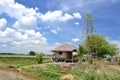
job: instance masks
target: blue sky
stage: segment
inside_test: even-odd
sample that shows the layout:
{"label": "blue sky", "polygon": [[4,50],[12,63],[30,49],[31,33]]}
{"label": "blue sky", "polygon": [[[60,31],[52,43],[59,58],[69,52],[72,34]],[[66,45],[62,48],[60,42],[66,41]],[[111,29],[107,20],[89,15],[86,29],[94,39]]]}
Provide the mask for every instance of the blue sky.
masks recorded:
{"label": "blue sky", "polygon": [[32,50],[36,52],[43,52],[47,54],[49,54],[51,49],[52,49],[57,46],[66,42],[74,45],[77,46],[82,42],[82,30],[84,25],[85,25],[84,21],[84,17],[86,13],[90,13],[92,15],[94,22],[95,29],[95,33],[100,34],[101,34],[107,37],[109,41],[110,42],[116,44],[120,49],[120,9],[119,11],[120,5],[120,0],[91,0],[87,1],[83,0],[0,0],[0,52],[4,52],[23,53],[27,53]]}

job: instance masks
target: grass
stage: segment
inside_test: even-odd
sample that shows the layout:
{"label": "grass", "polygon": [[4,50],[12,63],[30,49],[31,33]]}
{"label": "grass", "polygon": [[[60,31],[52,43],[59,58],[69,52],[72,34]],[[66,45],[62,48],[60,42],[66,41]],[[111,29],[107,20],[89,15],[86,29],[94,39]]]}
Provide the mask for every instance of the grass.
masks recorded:
{"label": "grass", "polygon": [[[37,77],[40,78],[37,80],[42,80],[40,79],[47,80],[59,80],[61,76],[69,74],[71,74],[75,76],[74,80],[119,80],[120,78],[120,71],[115,69],[111,69],[107,67],[104,68],[104,70],[101,70],[102,67],[97,65],[83,64],[77,64],[76,67],[77,67],[76,69],[72,69],[68,71],[64,71],[60,66],[59,64],[49,64],[45,67],[40,67],[42,68],[38,67],[31,67],[24,70],[27,70],[31,72],[35,72],[33,73],[41,75]],[[95,67],[97,66],[97,68],[93,68]],[[99,70],[100,72],[97,71]]]}
{"label": "grass", "polygon": [[[0,55],[0,66],[10,66],[8,65],[12,66],[19,67],[25,66],[34,65],[38,63],[37,60],[36,56],[32,56],[20,55]],[[44,57],[43,61],[44,63],[49,62],[51,62],[51,58],[49,57]]]}
{"label": "grass", "polygon": [[[84,63],[76,63],[70,70],[66,71],[62,68],[60,64],[48,64],[45,66],[44,67],[32,66],[30,65],[36,65],[37,63],[36,57],[34,56],[0,56],[0,66],[5,65],[3,66],[9,65],[13,65],[17,68],[22,68],[22,73],[32,74],[30,75],[34,76],[35,80],[59,80],[61,76],[68,75],[66,74],[70,74],[74,75],[74,80],[119,80],[120,78],[120,69],[113,68],[109,67],[109,62],[104,62],[104,60],[97,60],[99,61],[94,60],[92,63],[88,61]],[[48,58],[44,57],[44,62],[43,64],[47,62],[51,62],[51,59],[47,57]],[[120,66],[118,65],[113,65],[115,66],[119,68],[120,68]],[[29,67],[24,67],[24,66],[28,66]]]}

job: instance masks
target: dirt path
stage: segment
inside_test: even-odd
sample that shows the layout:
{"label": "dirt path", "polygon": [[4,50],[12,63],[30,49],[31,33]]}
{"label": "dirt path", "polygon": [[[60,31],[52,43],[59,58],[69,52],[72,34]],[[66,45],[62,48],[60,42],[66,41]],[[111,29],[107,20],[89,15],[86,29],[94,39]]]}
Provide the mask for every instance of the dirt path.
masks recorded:
{"label": "dirt path", "polygon": [[116,65],[108,65],[109,68],[119,70],[120,72],[120,66]]}
{"label": "dirt path", "polygon": [[0,80],[33,80],[29,78],[28,78],[25,76],[21,74],[17,73],[7,70],[0,70]]}

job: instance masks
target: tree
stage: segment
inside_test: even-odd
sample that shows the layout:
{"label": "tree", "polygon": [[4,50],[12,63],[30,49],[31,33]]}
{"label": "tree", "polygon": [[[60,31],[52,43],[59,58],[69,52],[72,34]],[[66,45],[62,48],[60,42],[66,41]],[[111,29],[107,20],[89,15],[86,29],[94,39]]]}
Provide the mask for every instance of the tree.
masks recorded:
{"label": "tree", "polygon": [[119,51],[119,50],[116,45],[112,44],[109,44],[108,48],[108,52],[110,56],[112,56],[116,55]]}
{"label": "tree", "polygon": [[87,53],[86,49],[82,46],[80,45],[79,44],[79,48],[77,52],[77,53],[79,57],[79,60],[82,60],[83,55]]}
{"label": "tree", "polygon": [[27,54],[31,55],[35,55],[37,54],[33,51],[31,51]]}
{"label": "tree", "polygon": [[79,44],[79,48],[77,52],[79,57],[81,57],[88,52],[86,50],[83,46],[80,45]]}
{"label": "tree", "polygon": [[88,42],[89,39],[89,44],[87,48],[89,48],[89,51],[92,53],[96,53],[98,57],[104,57],[104,55],[109,55],[113,56],[113,55],[117,54],[118,50],[118,48],[114,45],[109,43],[105,37],[101,35],[97,34],[92,34],[94,35],[90,35],[85,39],[84,43]]}
{"label": "tree", "polygon": [[92,16],[88,13],[85,15],[85,27],[83,29],[83,34],[84,40],[87,36],[88,39],[86,43],[85,44],[85,48],[89,49],[88,50],[88,53],[90,53],[89,46],[89,35],[91,35],[94,31],[94,25]]}
{"label": "tree", "polygon": [[85,27],[83,28],[84,30],[83,29],[84,37],[88,37],[90,35],[94,32],[94,25],[92,16],[88,13],[85,15]]}

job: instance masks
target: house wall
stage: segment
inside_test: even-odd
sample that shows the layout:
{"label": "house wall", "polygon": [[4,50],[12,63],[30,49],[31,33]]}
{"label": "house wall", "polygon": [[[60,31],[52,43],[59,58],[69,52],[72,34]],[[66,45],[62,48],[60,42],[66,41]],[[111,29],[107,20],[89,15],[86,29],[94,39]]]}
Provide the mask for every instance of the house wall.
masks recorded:
{"label": "house wall", "polygon": [[67,57],[65,58],[69,59],[72,59],[72,52],[67,52]]}
{"label": "house wall", "polygon": [[55,56],[55,58],[59,58],[59,52],[54,52]]}
{"label": "house wall", "polygon": [[63,55],[59,55],[59,52],[55,52],[54,55],[55,53],[55,58],[60,58],[62,56],[62,58],[68,59],[72,59],[72,52],[62,52],[62,54]]}

